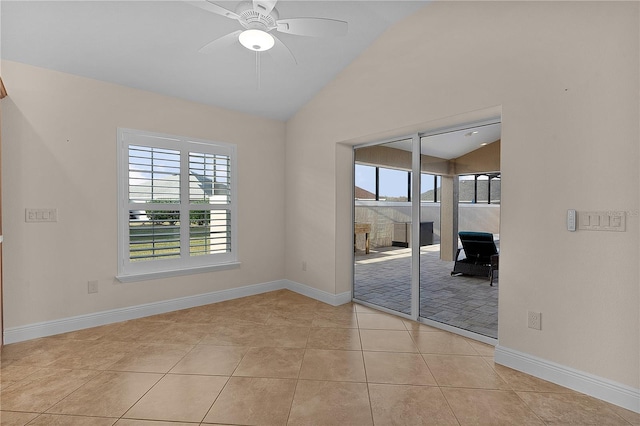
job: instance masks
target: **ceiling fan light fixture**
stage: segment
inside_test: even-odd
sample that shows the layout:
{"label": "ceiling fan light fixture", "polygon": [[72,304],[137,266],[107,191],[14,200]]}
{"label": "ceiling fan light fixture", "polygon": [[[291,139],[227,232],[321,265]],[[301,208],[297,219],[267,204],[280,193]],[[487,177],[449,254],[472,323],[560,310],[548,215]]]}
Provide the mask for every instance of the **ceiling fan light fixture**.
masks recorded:
{"label": "ceiling fan light fixture", "polygon": [[270,49],[274,46],[275,42],[274,37],[270,34],[264,31],[256,29],[250,29],[242,32],[239,36],[239,40],[242,45],[246,48],[253,51],[265,51]]}

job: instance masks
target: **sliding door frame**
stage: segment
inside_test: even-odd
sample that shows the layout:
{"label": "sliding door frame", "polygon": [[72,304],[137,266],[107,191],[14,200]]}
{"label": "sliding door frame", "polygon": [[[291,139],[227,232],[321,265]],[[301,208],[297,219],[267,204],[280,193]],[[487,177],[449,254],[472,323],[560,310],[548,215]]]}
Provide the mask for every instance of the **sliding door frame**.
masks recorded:
{"label": "sliding door frame", "polygon": [[412,272],[411,295],[411,319],[417,321],[420,313],[420,232],[421,206],[421,136],[418,132],[412,135],[412,160],[411,213],[411,258]]}
{"label": "sliding door frame", "polygon": [[[419,241],[420,235],[421,205],[421,154],[421,138],[469,129],[502,122],[501,118],[491,118],[484,120],[468,122],[458,125],[435,129],[354,145],[352,158],[351,213],[352,231],[355,224],[355,150],[368,147],[381,145],[392,142],[411,139],[412,143],[411,210],[411,241]],[[420,317],[420,244],[411,244],[411,311],[410,315],[364,301],[355,298],[355,252],[352,259],[352,300],[356,303],[412,320],[493,345],[497,344],[497,340],[489,337],[443,323]]]}
{"label": "sliding door frame", "polygon": [[[420,140],[422,136],[419,132],[407,135],[403,135],[392,138],[370,142],[353,146],[352,183],[352,190],[354,196],[355,191],[355,152],[357,149],[381,145],[388,143],[406,140],[412,141],[411,196],[411,241],[419,241],[419,236],[417,240],[413,239],[415,235],[419,235],[420,229],[420,209],[421,205],[420,200]],[[355,298],[355,267],[352,276],[352,300],[362,305],[370,307],[408,319],[419,321],[419,315],[420,255],[420,249],[419,244],[411,244],[411,314],[407,315],[408,314],[360,300]],[[352,227],[355,226],[355,196],[352,197],[351,209],[352,215]],[[355,265],[355,254],[351,265]],[[414,220],[417,216],[418,220]]]}

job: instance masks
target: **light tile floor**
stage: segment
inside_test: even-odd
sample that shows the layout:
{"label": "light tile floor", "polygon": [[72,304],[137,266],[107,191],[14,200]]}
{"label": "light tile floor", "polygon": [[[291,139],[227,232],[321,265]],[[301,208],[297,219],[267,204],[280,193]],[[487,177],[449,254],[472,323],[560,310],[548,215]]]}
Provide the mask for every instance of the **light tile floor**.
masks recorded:
{"label": "light tile floor", "polygon": [[[420,247],[420,313],[421,317],[494,338],[498,337],[498,271],[492,287],[487,278],[466,276],[451,276],[454,262],[440,261],[439,256],[439,245]],[[411,281],[411,249],[392,247],[374,248],[368,255],[363,252],[356,253],[354,285],[354,296],[358,300],[404,313],[410,315]]]}
{"label": "light tile floor", "polygon": [[353,304],[333,307],[285,290],[11,345],[3,348],[0,375],[0,424],[5,425],[171,426],[220,424],[235,425],[540,425],[549,424],[640,425],[640,415],[493,363],[493,347]]}

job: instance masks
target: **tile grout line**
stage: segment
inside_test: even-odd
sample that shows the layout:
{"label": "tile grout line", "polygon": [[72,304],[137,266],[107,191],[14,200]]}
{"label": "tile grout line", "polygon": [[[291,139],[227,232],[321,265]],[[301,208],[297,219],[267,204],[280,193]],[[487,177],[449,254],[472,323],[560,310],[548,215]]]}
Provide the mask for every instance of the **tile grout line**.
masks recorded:
{"label": "tile grout line", "polygon": [[375,420],[373,412],[373,404],[371,400],[371,395],[367,370],[366,364],[364,356],[364,346],[362,341],[362,337],[360,331],[361,331],[359,322],[360,320],[354,304],[354,312],[356,312],[356,321],[358,328],[357,328],[360,341],[360,351],[362,359],[365,377],[366,388],[367,390],[367,395],[369,403],[369,408],[372,424],[375,425]]}
{"label": "tile grout line", "polygon": [[[290,419],[294,401],[295,401],[295,398],[300,380],[300,376],[304,362],[304,357],[305,359],[308,344],[309,338],[311,331],[311,327],[309,327],[309,330],[305,344],[302,361],[296,377],[293,395],[291,399],[291,403],[289,405],[289,410],[287,415],[286,424],[288,424]],[[314,312],[314,320],[316,316]]]}

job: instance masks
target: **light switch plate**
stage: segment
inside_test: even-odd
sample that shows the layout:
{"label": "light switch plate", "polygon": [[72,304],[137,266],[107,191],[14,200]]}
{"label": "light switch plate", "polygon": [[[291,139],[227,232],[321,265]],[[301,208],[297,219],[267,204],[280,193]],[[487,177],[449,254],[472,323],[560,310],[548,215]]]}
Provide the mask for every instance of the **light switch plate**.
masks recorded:
{"label": "light switch plate", "polygon": [[626,231],[626,211],[586,211],[584,212],[580,212],[580,219],[578,227],[579,230],[606,231],[622,232]]}
{"label": "light switch plate", "polygon": [[57,209],[53,208],[39,208],[41,209],[25,208],[25,222],[57,222]]}

